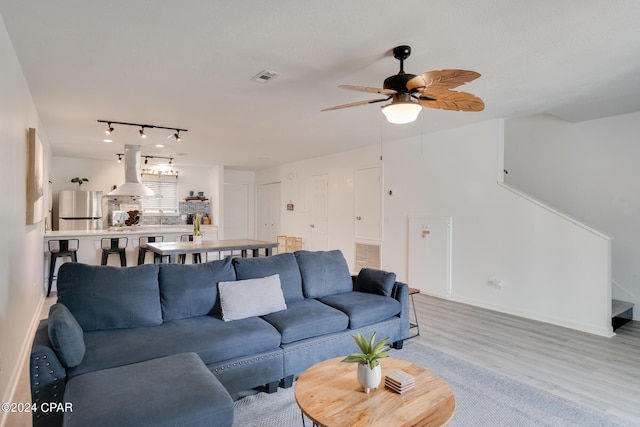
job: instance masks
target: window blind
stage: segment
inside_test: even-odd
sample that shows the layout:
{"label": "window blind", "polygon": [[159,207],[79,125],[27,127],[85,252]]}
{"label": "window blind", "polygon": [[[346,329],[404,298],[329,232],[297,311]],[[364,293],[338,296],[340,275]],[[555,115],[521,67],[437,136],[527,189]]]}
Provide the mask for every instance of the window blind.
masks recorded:
{"label": "window blind", "polygon": [[142,175],[142,183],[155,192],[157,197],[142,199],[141,205],[144,212],[158,212],[161,210],[165,213],[178,213],[178,186],[177,177],[173,176],[151,175]]}

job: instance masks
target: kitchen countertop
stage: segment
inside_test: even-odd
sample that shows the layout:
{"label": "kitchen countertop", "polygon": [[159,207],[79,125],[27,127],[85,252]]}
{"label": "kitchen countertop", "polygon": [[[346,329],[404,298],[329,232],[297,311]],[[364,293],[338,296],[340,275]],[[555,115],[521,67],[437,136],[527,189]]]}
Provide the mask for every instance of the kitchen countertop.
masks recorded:
{"label": "kitchen countertop", "polygon": [[[110,227],[110,229],[92,230],[79,230],[51,231],[45,232],[44,239],[53,238],[59,238],[68,237],[73,238],[81,237],[131,235],[143,235],[155,233],[160,234],[183,233],[185,234],[193,232],[193,225],[150,225],[148,226]],[[201,230],[206,237],[207,231],[217,231],[218,227],[214,225],[201,225]]]}

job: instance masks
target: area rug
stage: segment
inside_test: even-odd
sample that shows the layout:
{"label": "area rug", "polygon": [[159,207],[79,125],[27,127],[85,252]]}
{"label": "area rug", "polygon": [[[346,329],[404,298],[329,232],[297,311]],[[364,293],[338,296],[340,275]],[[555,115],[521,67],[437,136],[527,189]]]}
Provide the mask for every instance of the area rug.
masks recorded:
{"label": "area rug", "polygon": [[[393,352],[392,356],[423,366],[435,373],[448,383],[456,397],[456,410],[453,418],[448,425],[452,427],[488,426],[495,427],[613,427],[632,426],[612,416],[579,405],[542,390],[510,379],[443,353],[415,341],[406,344],[403,350]],[[302,425],[301,413],[295,401],[293,388],[281,389],[273,394],[259,393],[247,396],[236,401],[234,427],[285,427]],[[306,425],[311,426],[310,420],[306,419]]]}

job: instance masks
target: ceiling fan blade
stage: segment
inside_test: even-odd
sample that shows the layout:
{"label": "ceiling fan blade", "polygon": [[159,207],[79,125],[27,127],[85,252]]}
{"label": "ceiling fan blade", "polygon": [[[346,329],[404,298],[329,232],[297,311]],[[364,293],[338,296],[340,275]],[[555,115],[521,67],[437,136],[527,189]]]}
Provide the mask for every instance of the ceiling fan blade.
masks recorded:
{"label": "ceiling fan blade", "polygon": [[452,69],[442,70],[429,71],[422,74],[411,80],[412,81],[419,77],[424,80],[425,91],[431,89],[437,90],[440,89],[452,89],[474,80],[481,76],[475,71]]}
{"label": "ceiling fan blade", "polygon": [[478,97],[470,93],[444,90],[437,92],[430,92],[428,96],[423,93],[418,100],[420,104],[424,107],[447,110],[462,111],[468,111],[472,112],[483,111],[485,106],[483,101]]}
{"label": "ceiling fan blade", "polygon": [[347,104],[340,105],[333,107],[327,108],[320,111],[328,111],[347,108],[363,105],[381,102],[383,102],[388,100],[392,97],[388,97],[388,98],[379,99],[362,101],[355,102]]}
{"label": "ceiling fan blade", "polygon": [[358,91],[362,92],[373,93],[377,93],[387,95],[392,95],[397,93],[397,91],[392,89],[386,89],[369,87],[361,86],[345,85],[341,85],[338,87],[345,89]]}

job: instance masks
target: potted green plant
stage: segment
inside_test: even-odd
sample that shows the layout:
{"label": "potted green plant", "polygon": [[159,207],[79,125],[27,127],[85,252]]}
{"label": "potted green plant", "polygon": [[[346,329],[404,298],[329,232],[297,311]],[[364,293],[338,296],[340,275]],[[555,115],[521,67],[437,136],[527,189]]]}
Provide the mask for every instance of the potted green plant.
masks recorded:
{"label": "potted green plant", "polygon": [[202,215],[201,213],[197,213],[193,221],[193,240],[195,244],[201,244],[202,242],[202,234],[200,228],[201,223],[202,219]]}
{"label": "potted green plant", "polygon": [[80,190],[83,183],[85,182],[89,182],[90,181],[86,178],[74,177],[76,178],[72,178],[71,181],[73,183],[77,183],[78,185],[78,190]]}
{"label": "potted green plant", "polygon": [[361,332],[352,337],[362,353],[352,353],[341,361],[351,363],[358,363],[357,377],[360,384],[364,389],[366,393],[369,393],[370,389],[379,387],[381,379],[381,368],[378,360],[389,356],[386,352],[390,347],[386,344],[389,338],[382,339],[376,343],[375,341],[376,333],[374,332],[368,340]]}

